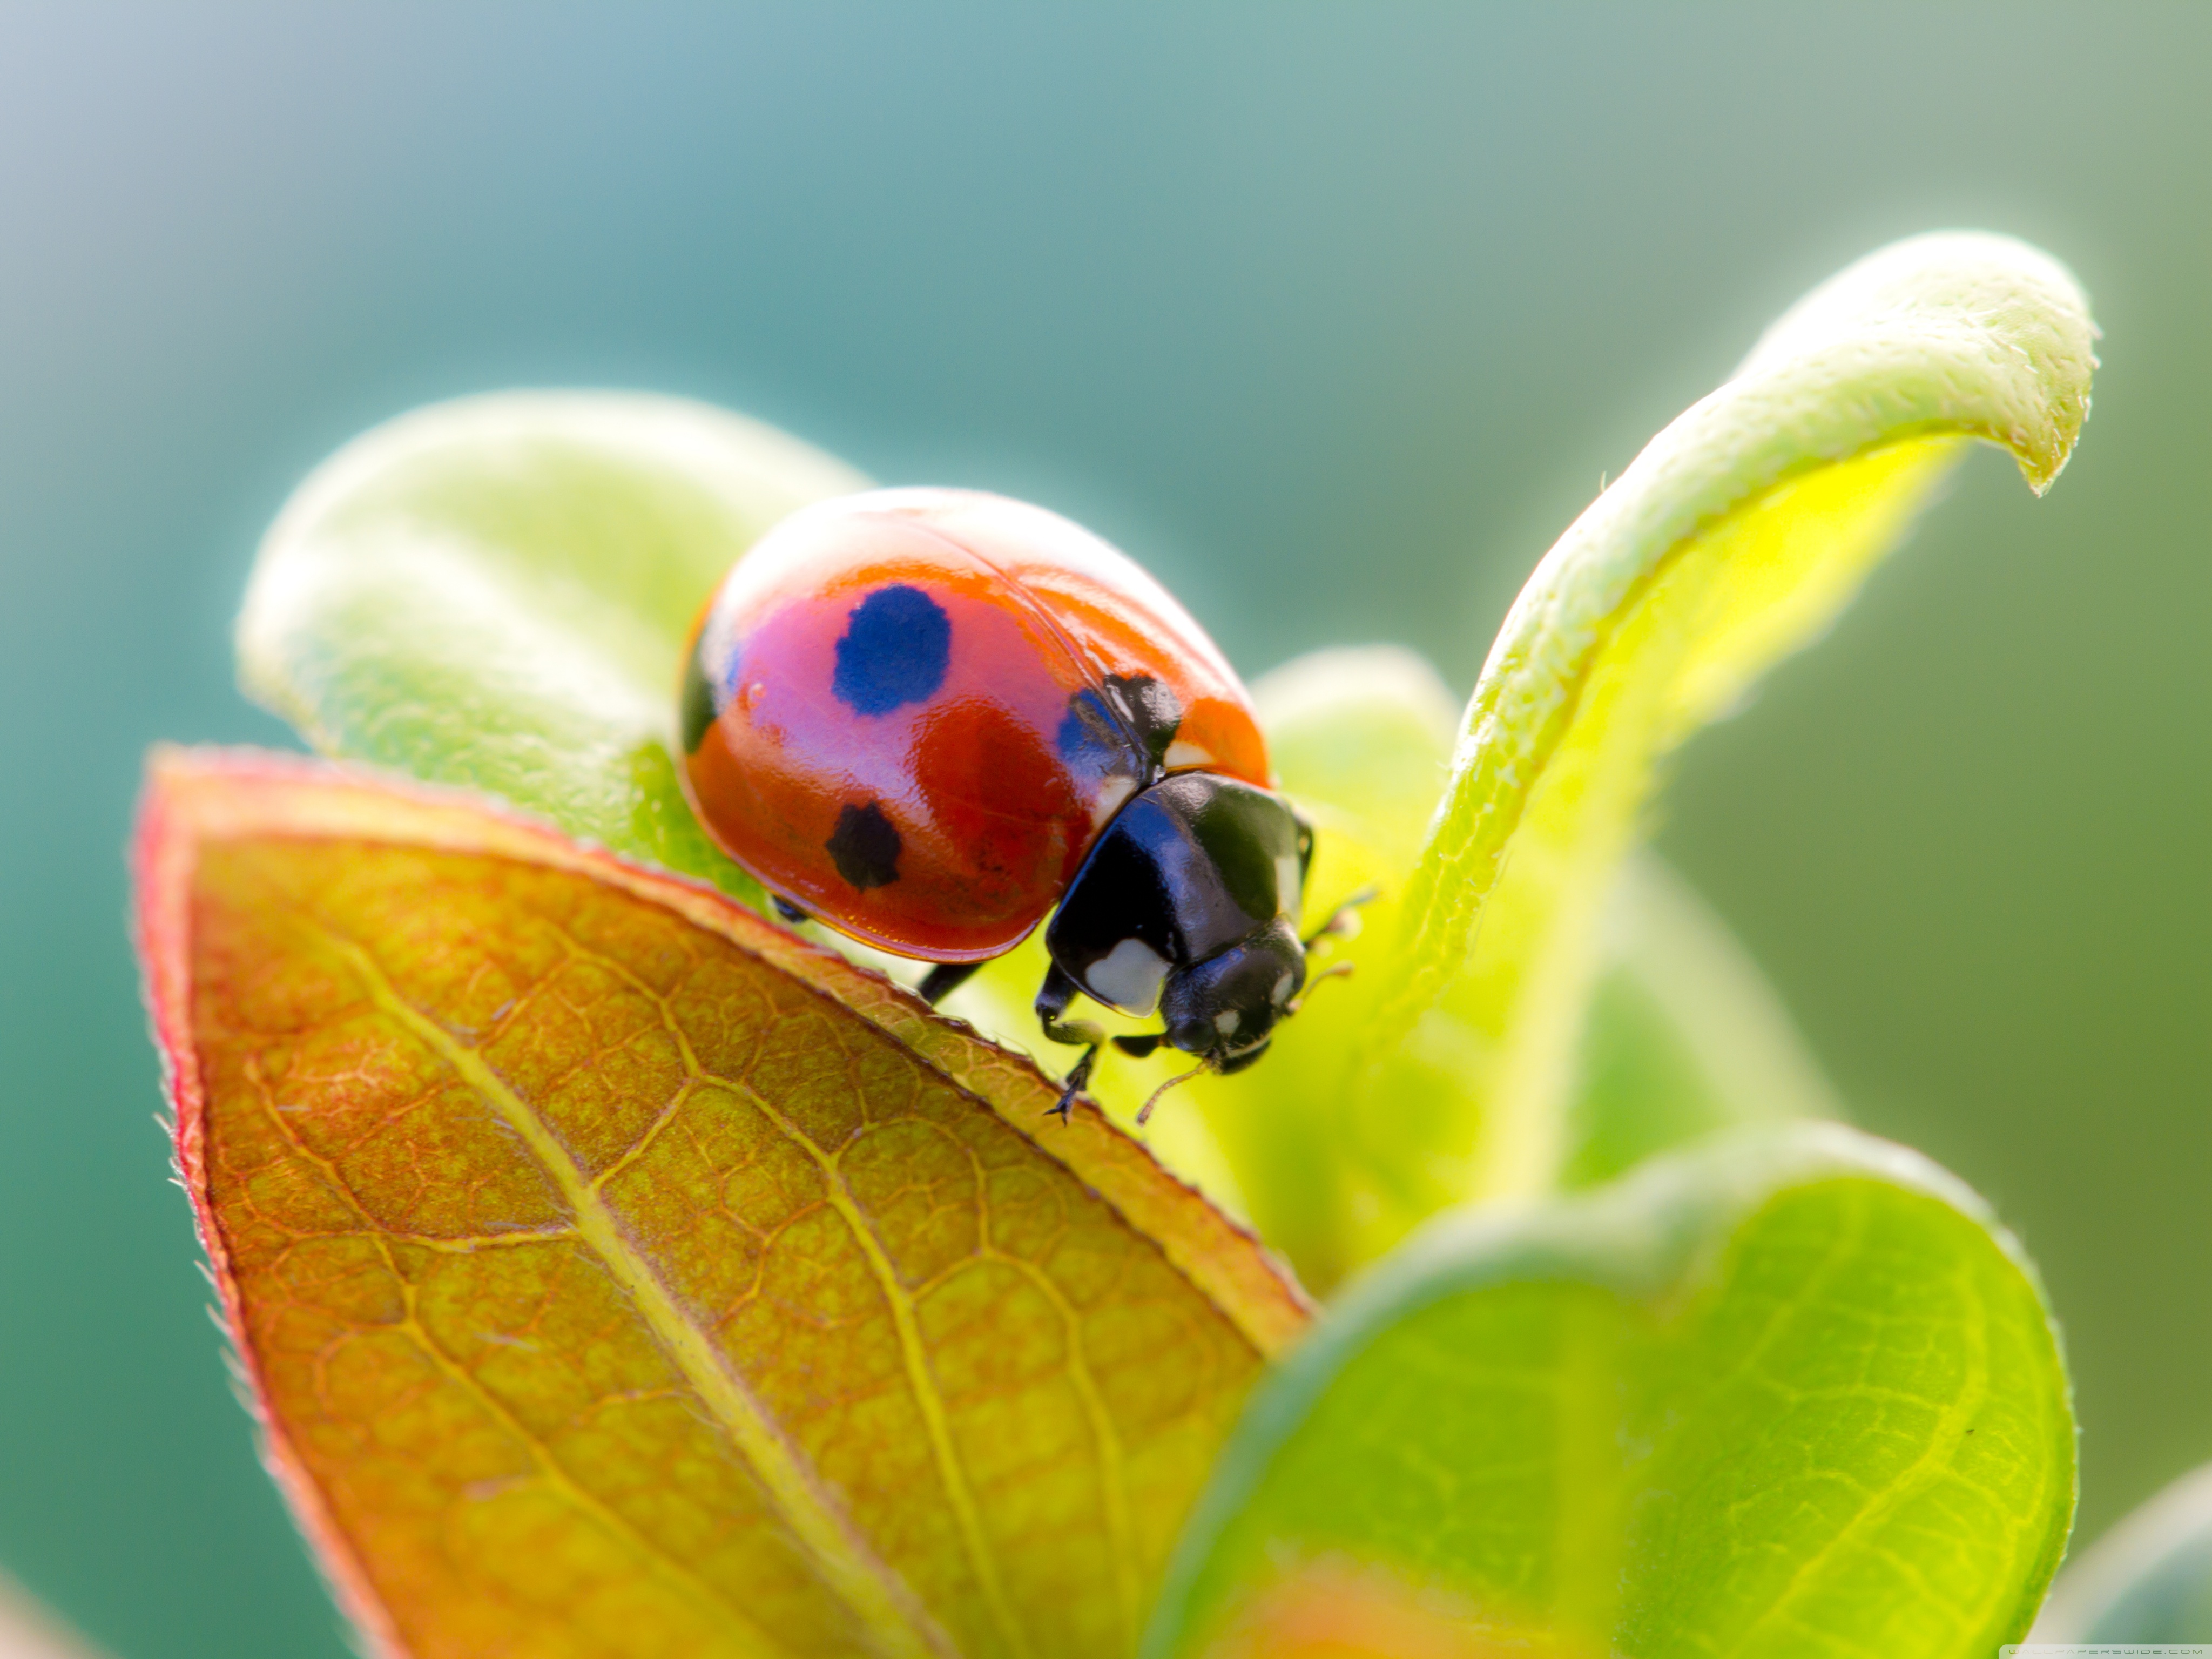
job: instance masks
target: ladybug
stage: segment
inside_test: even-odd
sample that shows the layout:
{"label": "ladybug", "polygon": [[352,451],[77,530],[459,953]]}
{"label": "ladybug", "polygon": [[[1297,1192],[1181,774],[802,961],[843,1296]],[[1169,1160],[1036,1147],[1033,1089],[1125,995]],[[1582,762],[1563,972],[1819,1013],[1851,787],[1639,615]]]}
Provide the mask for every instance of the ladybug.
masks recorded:
{"label": "ladybug", "polygon": [[1054,1109],[1065,1119],[1107,1039],[1097,1024],[1069,1016],[1078,993],[1133,1015],[1160,1012],[1164,1030],[1113,1039],[1124,1053],[1147,1055],[1164,1042],[1226,1074],[1252,1065],[1306,984],[1308,947],[1296,927],[1312,858],[1312,829],[1278,793],[1249,696],[1211,641],[1159,584],[1100,538],[1041,507],[985,493],[908,488],[824,501],[781,522],[733,567],[706,606],[687,653],[680,701],[681,783],[706,832],[770,891],[786,920],[812,918],[884,951],[937,963],[920,988],[933,1004],[1044,921],[1051,966],[1034,1006],[1048,1039],[1085,1047]]}

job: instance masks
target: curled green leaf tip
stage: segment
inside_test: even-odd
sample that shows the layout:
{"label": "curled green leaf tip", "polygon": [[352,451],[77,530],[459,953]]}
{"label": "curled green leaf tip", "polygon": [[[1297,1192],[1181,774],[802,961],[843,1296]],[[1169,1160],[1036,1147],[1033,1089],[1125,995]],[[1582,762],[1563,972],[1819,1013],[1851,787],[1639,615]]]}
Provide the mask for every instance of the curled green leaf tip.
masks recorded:
{"label": "curled green leaf tip", "polygon": [[[1601,896],[1642,823],[1662,757],[1701,726],[1735,707],[1768,667],[1826,628],[1974,439],[2006,447],[2039,493],[2063,466],[2087,413],[2096,332],[2079,284],[2051,258],[2009,237],[1954,231],[1916,237],[1870,255],[1815,289],[1770,329],[1735,375],[1659,434],[1540,561],[1501,629],[1463,719],[1449,784],[1407,894],[1385,988],[1364,1034],[1360,1108],[1411,1118],[1426,1139],[1427,1197],[1405,1206],[1404,1223],[1470,1195],[1537,1189],[1554,1179],[1563,1151],[1559,1125],[1596,953]],[[1381,1247],[1399,1234],[1394,1222],[1376,1231]]]}
{"label": "curled green leaf tip", "polygon": [[[2012,452],[2033,491],[2042,495],[2063,469],[2088,414],[2097,331],[2086,295],[2070,271],[2051,256],[2017,239],[1981,232],[1952,231],[1917,235],[1875,252],[1816,288],[1770,327],[1729,382],[1739,389],[1771,376],[1788,383],[1796,398],[1832,395],[1848,410],[1856,404],[1876,442],[1909,435],[1900,414],[1931,432],[1959,432],[1996,443]],[[1826,459],[1839,460],[1863,446],[1830,447]]]}

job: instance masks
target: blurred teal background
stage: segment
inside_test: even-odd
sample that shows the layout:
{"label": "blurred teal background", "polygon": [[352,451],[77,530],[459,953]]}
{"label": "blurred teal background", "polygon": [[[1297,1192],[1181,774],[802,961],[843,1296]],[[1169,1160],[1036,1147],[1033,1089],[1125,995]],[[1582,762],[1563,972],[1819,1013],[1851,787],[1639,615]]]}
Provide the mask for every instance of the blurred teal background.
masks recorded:
{"label": "blurred teal background", "polygon": [[425,399],[514,384],[630,385],[698,394],[766,416],[891,480],[972,483],[1034,497],[1103,529],[1167,578],[1248,672],[1326,641],[1407,640],[1465,688],[1525,570],[1596,489],[1812,281],[1899,234],[1964,223],[2025,234],[2076,266],[2108,333],[2094,422],[2055,494],[2039,504],[1986,455],[1835,634],[1682,760],[1658,838],[1763,960],[1865,1123],[1926,1148],[1990,1195],[2039,1258],[2068,1331],[2085,1428],[2084,1535],[2212,1449],[2212,660],[2204,457],[2212,411],[2212,10],[2175,6],[1397,5],[616,7],[538,3],[0,8],[0,1560],[125,1659],[307,1659],[346,1648],[231,1401],[181,1199],[167,1183],[157,1086],[125,943],[121,852],[142,746],[155,738],[283,741],[231,689],[227,628],[257,535],[302,471],[357,429]]}

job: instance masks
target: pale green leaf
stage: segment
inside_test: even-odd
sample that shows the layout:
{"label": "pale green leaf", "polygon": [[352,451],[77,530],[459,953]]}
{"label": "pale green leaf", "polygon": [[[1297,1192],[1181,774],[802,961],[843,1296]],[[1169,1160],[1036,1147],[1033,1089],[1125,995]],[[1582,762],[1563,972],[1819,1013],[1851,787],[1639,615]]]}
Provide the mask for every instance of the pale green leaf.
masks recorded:
{"label": "pale green leaf", "polygon": [[1600,936],[1601,966],[1589,1005],[1576,1085],[1570,1097],[1560,1185],[1577,1188],[1614,1178],[1648,1157],[1734,1127],[1843,1115],[1840,1101],[1809,1054],[1782,1004],[1741,945],[1689,885],[1662,860],[1644,851],[1626,861]]}
{"label": "pale green leaf", "polygon": [[1430,1614],[1449,1614],[1476,1651],[1615,1655],[1620,1659],[1984,1659],[2025,1630],[2060,1556],[2074,1501],[2074,1427],[2057,1340],[2030,1269],[1972,1194],[1917,1156],[1833,1125],[1795,1125],[1668,1158],[1597,1194],[1440,1222],[1346,1296],[1254,1399],[1180,1545],[1143,1651],[1151,1659],[1204,1654],[1251,1606],[1318,1570],[1409,1587]]}
{"label": "pale green leaf", "polygon": [[1372,1017],[1364,1023],[1354,1112],[1377,1126],[1352,1155],[1368,1159],[1377,1206],[1359,1253],[1375,1256],[1428,1213],[1471,1197],[1539,1190],[1557,1179],[1565,1153],[1567,1100],[1613,871],[1637,839],[1660,758],[1700,725],[1733,706],[1762,671],[1825,627],[1975,438],[2007,447],[2038,491],[2057,476],[2087,414],[2094,330],[2082,295],[2064,270],[2035,249],[1995,235],[1951,234],[1913,239],[1872,256],[1820,288],[1776,325],[1735,378],[1683,415],[1588,509],[1536,568],[1495,644],[1463,720],[1450,785],[1412,882]]}
{"label": "pale green leaf", "polygon": [[248,693],[292,722],[319,750],[433,781],[484,788],[583,837],[757,899],[758,888],[707,842],[679,793],[671,758],[680,655],[690,626],[717,580],[768,526],[810,501],[866,486],[848,467],[768,427],[701,404],[644,395],[544,392],[490,395],[429,407],[374,429],[338,453],[301,486],[264,542],[237,629],[241,678]]}

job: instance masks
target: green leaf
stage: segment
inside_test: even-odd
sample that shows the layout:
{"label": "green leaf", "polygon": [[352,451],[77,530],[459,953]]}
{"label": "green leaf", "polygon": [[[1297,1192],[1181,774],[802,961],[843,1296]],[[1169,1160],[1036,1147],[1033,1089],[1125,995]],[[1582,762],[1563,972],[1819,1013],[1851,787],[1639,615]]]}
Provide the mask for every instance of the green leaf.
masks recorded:
{"label": "green leaf", "polygon": [[758,887],[705,840],[678,789],[670,753],[681,651],[699,608],[727,568],[775,521],[811,501],[866,486],[851,469],[764,425],[684,399],[604,393],[515,393],[471,398],[419,410],[363,435],[325,464],[298,491],[264,542],[237,629],[241,679],[248,693],[293,723],[320,752],[490,792],[584,838],[758,899]]}
{"label": "green leaf", "polygon": [[1733,935],[1682,878],[1648,851],[1626,862],[1600,939],[1601,964],[1582,1041],[1577,1081],[1569,1103],[1560,1185],[1580,1188],[1615,1178],[1647,1158],[1735,1127],[1844,1115],[1838,1101],[1770,986]]}
{"label": "green leaf", "polygon": [[2212,1465],[2185,1475],[2124,1519],[2084,1554],[2067,1564],[2034,1630],[2037,1642],[2120,1644],[2197,1644],[2212,1640]]}
{"label": "green leaf", "polygon": [[2074,1426],[2057,1340],[2030,1269],[1972,1194],[1917,1156],[1833,1125],[1794,1125],[1667,1158],[1601,1193],[1438,1223],[1346,1296],[1255,1397],[1179,1547],[1143,1651],[1151,1659],[1203,1653],[1253,1605],[1313,1570],[1348,1571],[1413,1587],[1428,1609],[1453,1609],[1466,1635],[1520,1651],[1751,1659],[1818,1652],[1846,1659],[1984,1659],[2026,1628],[2062,1551],[2074,1499]]}
{"label": "green leaf", "polygon": [[1975,438],[2007,447],[2039,492],[2065,462],[2087,408],[2094,330],[2083,296],[2064,270],[2038,251],[2002,237],[1954,233],[1915,239],[1873,255],[1818,289],[1776,325],[1735,376],[1662,432],[1541,561],[1508,618],[1464,716],[1449,787],[1413,879],[1363,1044],[1355,1110],[1378,1126],[1359,1149],[1380,1212],[1362,1249],[1370,1257],[1432,1212],[1472,1197],[1540,1190],[1556,1180],[1566,1150],[1565,1107],[1598,951],[1598,924],[1614,867],[1637,839],[1661,757],[1702,724],[1735,705],[1763,670],[1825,628]]}

